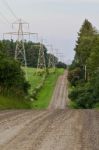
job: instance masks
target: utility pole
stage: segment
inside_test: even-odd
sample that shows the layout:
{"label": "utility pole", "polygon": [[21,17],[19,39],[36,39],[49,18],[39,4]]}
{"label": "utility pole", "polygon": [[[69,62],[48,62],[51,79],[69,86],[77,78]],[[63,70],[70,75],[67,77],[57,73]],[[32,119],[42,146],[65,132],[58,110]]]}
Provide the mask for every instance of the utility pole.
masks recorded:
{"label": "utility pole", "polygon": [[26,25],[29,29],[29,23],[26,22],[21,20],[22,19],[17,20],[16,22],[12,23],[12,29],[15,25],[19,27],[18,28],[17,32],[12,32],[4,33],[4,36],[6,34],[11,35],[11,39],[13,35],[17,36],[16,46],[15,51],[15,60],[16,60],[20,61],[21,65],[25,67],[26,77],[27,78],[28,78],[27,75],[27,65],[26,54],[24,42],[25,42],[24,36],[29,36],[29,38],[31,34],[36,34],[38,33],[24,32],[23,30],[23,26],[25,26]]}
{"label": "utility pole", "polygon": [[42,69],[46,70],[46,66],[45,57],[44,49],[43,40],[41,40],[40,45],[38,59],[37,70],[38,72],[38,69]]}

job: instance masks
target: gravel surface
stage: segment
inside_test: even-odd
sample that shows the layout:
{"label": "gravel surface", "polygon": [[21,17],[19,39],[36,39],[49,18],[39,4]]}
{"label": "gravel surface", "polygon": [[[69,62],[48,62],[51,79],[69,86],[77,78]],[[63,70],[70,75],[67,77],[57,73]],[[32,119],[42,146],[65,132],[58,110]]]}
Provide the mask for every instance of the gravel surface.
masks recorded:
{"label": "gravel surface", "polygon": [[48,110],[12,110],[0,111],[0,150],[99,150],[99,111],[93,110],[74,110],[66,108],[66,104],[68,100],[67,95],[67,81],[66,76],[67,78],[67,72],[62,76],[60,76],[57,82],[55,90],[50,104],[48,108]]}

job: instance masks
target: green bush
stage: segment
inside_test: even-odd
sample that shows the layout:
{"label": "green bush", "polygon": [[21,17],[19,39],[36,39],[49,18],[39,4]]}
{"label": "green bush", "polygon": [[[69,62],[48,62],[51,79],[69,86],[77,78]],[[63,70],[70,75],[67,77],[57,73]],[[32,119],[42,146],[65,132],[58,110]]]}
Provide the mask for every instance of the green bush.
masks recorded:
{"label": "green bush", "polygon": [[83,70],[79,67],[76,68],[72,70],[69,70],[68,75],[68,79],[71,84],[71,85],[76,86],[80,80],[81,81],[83,78]]}
{"label": "green bush", "polygon": [[1,52],[0,55],[0,94],[5,95],[9,95],[13,94],[11,95],[23,96],[27,94],[28,92],[28,88],[31,86],[28,83],[25,79],[25,77],[24,72],[23,72],[19,63],[13,59],[11,59],[3,54]]}
{"label": "green bush", "polygon": [[85,109],[89,108],[93,108],[96,103],[99,102],[98,96],[97,98],[95,91],[96,93],[95,88],[95,87],[89,83],[86,84],[82,84],[82,87],[81,85],[77,86],[74,88],[73,89],[69,94],[69,99],[70,97],[71,101],[76,102],[76,104],[77,104],[79,108],[85,108]]}

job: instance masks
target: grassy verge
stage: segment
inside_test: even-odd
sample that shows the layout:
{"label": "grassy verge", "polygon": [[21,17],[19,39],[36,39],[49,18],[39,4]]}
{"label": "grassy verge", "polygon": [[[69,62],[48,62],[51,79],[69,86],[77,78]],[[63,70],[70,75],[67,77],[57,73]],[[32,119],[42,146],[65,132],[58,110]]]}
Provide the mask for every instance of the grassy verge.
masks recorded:
{"label": "grassy verge", "polygon": [[[30,95],[35,88],[36,87],[42,82],[42,77],[36,74],[36,71],[38,71],[34,68],[27,68],[27,69],[28,82],[29,82],[31,86],[31,87],[29,91]],[[24,68],[23,67],[23,69],[24,69]]]}
{"label": "grassy verge", "polygon": [[70,100],[68,104],[68,108],[75,109],[79,109],[79,108],[76,102]]}
{"label": "grassy verge", "polygon": [[99,103],[97,103],[94,105],[94,109],[98,109],[99,111]]}
{"label": "grassy verge", "polygon": [[23,100],[19,100],[14,97],[15,98],[10,97],[0,96],[0,109],[24,109],[22,108],[27,109],[29,109],[31,107],[30,102],[27,102]]}
{"label": "grassy verge", "polygon": [[[79,107],[75,101],[71,101],[69,98],[68,108],[75,109],[79,109]],[[68,87],[68,93],[71,93],[74,88],[74,87],[69,84]]]}
{"label": "grassy verge", "polygon": [[[51,71],[50,69],[49,74],[44,82],[44,84],[37,96],[37,100],[31,101],[27,101],[22,99],[22,98],[9,97],[1,96],[0,94],[0,109],[28,109],[33,108],[38,109],[47,108],[48,105],[51,99],[55,86],[57,80],[59,76],[59,75],[63,74],[64,70],[62,69],[57,69],[55,73],[54,73],[52,69]],[[30,88],[29,93],[30,95],[32,91],[42,82],[43,78],[43,76],[36,75],[36,69],[31,68],[27,68],[28,78],[28,80],[31,86],[31,90]]]}
{"label": "grassy verge", "polygon": [[64,70],[62,69],[57,69],[55,73],[50,73],[47,77],[43,87],[40,91],[38,95],[37,100],[33,101],[32,106],[32,108],[41,109],[47,108],[49,104],[54,90],[56,84],[57,78],[58,80],[59,75],[63,74]]}

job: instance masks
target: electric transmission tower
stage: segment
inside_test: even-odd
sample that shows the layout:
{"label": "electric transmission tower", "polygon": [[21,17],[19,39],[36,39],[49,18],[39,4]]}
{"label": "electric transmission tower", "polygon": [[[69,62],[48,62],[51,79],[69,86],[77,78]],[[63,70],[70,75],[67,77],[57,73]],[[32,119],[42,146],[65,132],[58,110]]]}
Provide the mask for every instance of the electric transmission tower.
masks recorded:
{"label": "electric transmission tower", "polygon": [[[25,42],[24,36],[29,36],[29,39],[31,34],[36,34],[38,33],[24,32],[23,30],[23,26],[25,26],[26,25],[29,29],[29,23],[26,22],[21,20],[22,19],[17,20],[16,22],[12,23],[12,28],[16,25],[18,28],[17,32],[12,32],[4,33],[4,35],[7,34],[11,35],[11,39],[13,35],[17,36],[16,44],[15,53],[15,60],[16,60],[20,61],[21,65],[25,67],[26,69],[27,67],[27,65],[26,54],[24,42]],[[27,70],[26,72],[26,78],[27,76]]]}
{"label": "electric transmission tower", "polygon": [[48,61],[48,68],[55,68],[55,57],[53,53],[53,46],[51,45],[47,45],[50,47],[50,51]]}
{"label": "electric transmission tower", "polygon": [[46,70],[46,68],[45,55],[44,50],[43,39],[41,43],[40,41],[40,45],[38,58],[37,71],[38,69],[42,69]]}
{"label": "electric transmission tower", "polygon": [[65,62],[64,61],[64,54],[63,53],[58,51],[58,50],[57,48],[57,53],[56,54],[59,59],[59,61]]}

